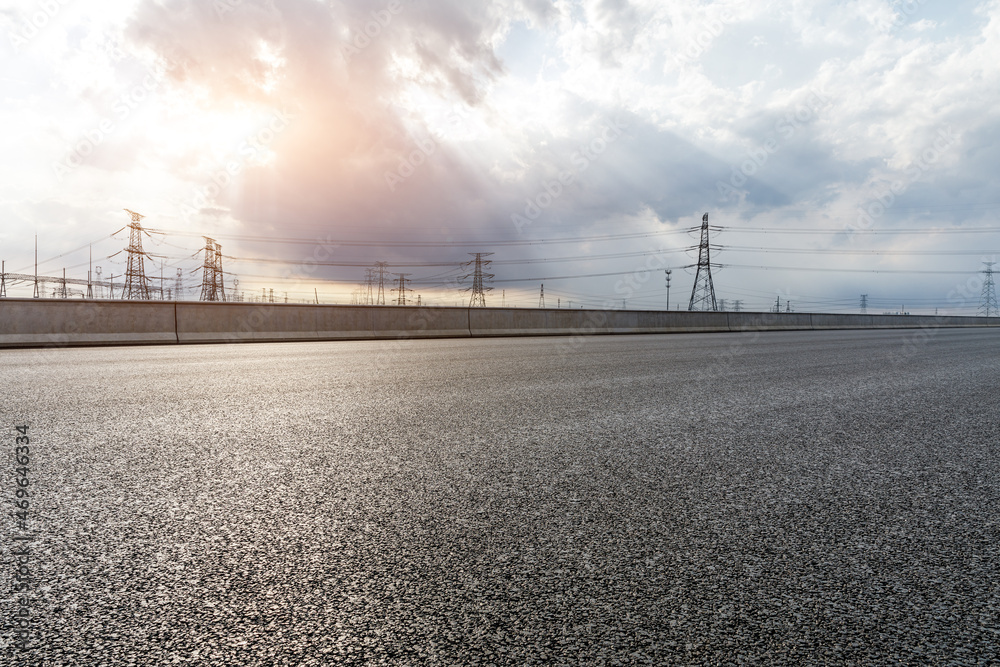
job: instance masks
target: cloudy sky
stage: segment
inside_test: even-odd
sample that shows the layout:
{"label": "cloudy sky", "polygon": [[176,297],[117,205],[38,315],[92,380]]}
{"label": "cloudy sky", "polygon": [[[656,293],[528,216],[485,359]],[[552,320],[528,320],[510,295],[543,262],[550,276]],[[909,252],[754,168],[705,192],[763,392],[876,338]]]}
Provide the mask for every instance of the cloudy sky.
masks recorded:
{"label": "cloudy sky", "polygon": [[[468,252],[494,252],[492,305],[535,306],[544,281],[547,305],[661,308],[665,302],[663,269],[672,268],[671,303],[688,307],[702,214],[710,213],[716,295],[747,310],[765,310],[779,298],[799,311],[857,311],[860,294],[869,294],[869,311],[976,312],[984,264],[1000,251],[998,175],[1000,153],[1000,2],[860,0],[690,3],[646,0],[207,0],[5,1],[0,2],[0,253],[8,271],[31,273],[35,233],[42,275],[87,278],[89,247],[105,278],[125,272],[127,207],[145,215],[148,273],[174,278],[180,268],[185,297],[196,298],[204,234],[221,243],[227,283],[250,296],[269,288],[282,298],[349,302],[368,265],[385,261],[427,302],[456,305]],[[8,287],[11,294],[31,294],[23,282]]]}

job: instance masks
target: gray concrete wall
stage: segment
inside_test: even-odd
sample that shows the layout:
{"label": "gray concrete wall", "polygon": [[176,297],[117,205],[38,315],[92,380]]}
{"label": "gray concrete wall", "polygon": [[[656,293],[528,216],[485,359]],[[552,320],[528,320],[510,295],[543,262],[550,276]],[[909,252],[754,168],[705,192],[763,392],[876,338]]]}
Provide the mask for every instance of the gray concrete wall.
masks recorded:
{"label": "gray concrete wall", "polygon": [[174,304],[170,302],[122,302],[89,300],[9,299],[0,299],[0,347],[72,346],[83,345],[152,344],[176,343]]}
{"label": "gray concrete wall", "polygon": [[712,313],[677,311],[619,311],[552,309],[474,309],[462,308],[232,303],[26,299],[0,299],[0,347],[239,342],[551,335],[569,336],[609,334],[879,328],[965,327],[1000,326],[1000,318],[941,316],[906,316],[781,313]]}
{"label": "gray concrete wall", "polygon": [[177,342],[184,343],[215,342],[246,342],[363,339],[374,337],[372,308],[356,306],[330,307],[295,304],[214,303],[178,302],[177,307]]}

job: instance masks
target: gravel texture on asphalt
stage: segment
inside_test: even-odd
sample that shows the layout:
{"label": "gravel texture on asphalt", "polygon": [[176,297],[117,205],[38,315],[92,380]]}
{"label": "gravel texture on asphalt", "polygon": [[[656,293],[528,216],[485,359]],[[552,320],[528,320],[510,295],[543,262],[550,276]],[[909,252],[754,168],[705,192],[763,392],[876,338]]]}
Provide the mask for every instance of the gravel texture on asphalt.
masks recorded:
{"label": "gravel texture on asphalt", "polygon": [[31,421],[32,647],[22,652],[3,630],[3,665],[25,657],[32,665],[616,664],[997,664],[1000,653],[1000,330],[910,330],[222,345],[0,351],[2,499],[0,623],[9,624],[13,609],[14,421]]}

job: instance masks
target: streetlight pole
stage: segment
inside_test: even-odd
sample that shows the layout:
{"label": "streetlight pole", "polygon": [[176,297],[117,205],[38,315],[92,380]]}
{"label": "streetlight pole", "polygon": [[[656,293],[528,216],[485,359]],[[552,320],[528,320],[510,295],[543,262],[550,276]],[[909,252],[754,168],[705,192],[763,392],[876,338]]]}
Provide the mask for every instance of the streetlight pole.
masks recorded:
{"label": "streetlight pole", "polygon": [[670,300],[669,296],[670,292],[670,288],[672,269],[665,269],[666,289],[666,296],[667,310],[670,311]]}

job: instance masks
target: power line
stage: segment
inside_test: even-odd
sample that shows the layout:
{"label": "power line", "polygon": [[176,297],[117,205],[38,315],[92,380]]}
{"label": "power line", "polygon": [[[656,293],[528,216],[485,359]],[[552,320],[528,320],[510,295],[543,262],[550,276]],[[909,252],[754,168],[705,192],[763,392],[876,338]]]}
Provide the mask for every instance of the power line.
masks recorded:
{"label": "power line", "polygon": [[968,250],[888,250],[866,249],[818,248],[777,248],[737,246],[713,244],[712,247],[717,250],[731,252],[752,252],[798,254],[844,254],[867,255],[918,256],[961,256],[991,254],[998,254],[1000,251]]}
{"label": "power line", "polygon": [[[598,241],[636,239],[675,234],[686,234],[697,231],[696,227],[646,232],[635,232],[618,234],[539,239],[530,240],[522,239],[515,240],[507,239],[490,240],[472,239],[465,241],[386,241],[373,242],[354,240],[324,240],[299,238],[238,235],[216,235],[215,238],[236,241],[288,244],[386,248],[387,247],[466,247],[479,245],[502,246],[523,246],[551,244],[593,242]],[[150,229],[148,232],[190,237],[201,235],[179,230]]]}
{"label": "power line", "polygon": [[960,234],[993,233],[1000,232],[1000,227],[967,227],[929,228],[881,228],[855,229],[846,225],[838,228],[794,228],[772,227],[740,227],[712,225],[711,229],[716,232],[777,233],[812,234],[828,233],[833,234],[859,234],[870,235],[914,233],[924,234]]}

